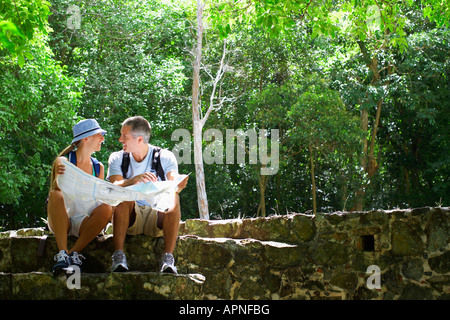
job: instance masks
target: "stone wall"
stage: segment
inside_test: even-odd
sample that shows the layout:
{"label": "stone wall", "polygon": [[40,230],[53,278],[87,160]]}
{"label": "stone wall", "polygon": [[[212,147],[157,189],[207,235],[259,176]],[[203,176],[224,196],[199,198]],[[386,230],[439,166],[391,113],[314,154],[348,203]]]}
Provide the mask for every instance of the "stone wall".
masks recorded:
{"label": "stone wall", "polygon": [[[87,273],[83,275],[85,295],[80,290],[75,298],[102,299],[134,298],[189,299],[337,299],[341,300],[370,299],[394,300],[399,299],[450,299],[449,207],[425,208],[417,209],[361,212],[336,212],[331,214],[319,213],[315,216],[303,214],[295,214],[262,218],[223,220],[188,220],[182,223],[175,253],[176,263],[181,275],[177,277],[159,275],[156,271],[159,257],[162,252],[163,240],[141,236],[127,237],[125,248],[132,273],[127,276],[109,274],[110,258],[113,251],[111,235],[93,241],[85,250]],[[40,298],[24,286],[20,286],[25,280],[46,283],[41,289],[55,287],[61,296],[61,281],[52,280],[48,272],[53,264],[52,257],[57,252],[54,237],[48,236],[42,256],[37,256],[42,229],[31,229],[0,233],[0,298]],[[75,297],[72,291],[61,299]],[[102,288],[116,288],[107,290],[107,295],[102,295]],[[368,272],[369,266],[381,274]],[[187,290],[176,290],[180,285]],[[128,291],[123,293],[124,282]],[[46,290],[48,300],[51,290]]]}
{"label": "stone wall", "polygon": [[[449,208],[420,208],[418,209],[324,214],[320,213],[314,216],[299,214],[266,218],[220,221],[187,220],[185,224],[185,233],[202,237],[233,239],[224,241],[229,243],[227,251],[221,252],[208,242],[198,246],[200,250],[180,255],[189,257],[188,270],[197,270],[221,286],[231,289],[217,292],[212,288],[208,293],[212,297],[231,299],[241,298],[280,299],[450,299]],[[369,289],[367,285],[371,273],[367,274],[368,266],[379,266],[381,289]],[[244,251],[244,243],[253,248]],[[257,242],[245,238],[258,239]]]}

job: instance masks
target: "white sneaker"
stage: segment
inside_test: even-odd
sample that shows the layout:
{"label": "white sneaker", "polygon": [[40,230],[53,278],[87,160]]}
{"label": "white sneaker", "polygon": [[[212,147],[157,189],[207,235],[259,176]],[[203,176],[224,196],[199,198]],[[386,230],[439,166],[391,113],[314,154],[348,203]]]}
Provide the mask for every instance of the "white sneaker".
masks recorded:
{"label": "white sneaker", "polygon": [[112,263],[111,272],[124,272],[129,270],[126,257],[123,251],[121,250],[116,250],[113,254],[112,259]]}
{"label": "white sneaker", "polygon": [[[86,258],[82,255],[75,251],[74,251],[70,254],[69,255],[71,263],[70,264],[71,266],[73,265],[77,266],[82,272],[82,259],[85,260]],[[69,273],[73,273],[73,269],[69,268],[71,267],[69,266],[68,271]]]}
{"label": "white sneaker", "polygon": [[70,258],[66,251],[64,250],[59,251],[54,257],[54,259],[56,262],[52,269],[52,274],[57,275],[61,273],[65,273],[67,268],[68,268],[71,263]]}
{"label": "white sneaker", "polygon": [[177,269],[174,265],[174,259],[173,255],[169,253],[164,253],[161,260],[161,267],[160,272],[162,273],[166,273],[179,274],[177,273]]}

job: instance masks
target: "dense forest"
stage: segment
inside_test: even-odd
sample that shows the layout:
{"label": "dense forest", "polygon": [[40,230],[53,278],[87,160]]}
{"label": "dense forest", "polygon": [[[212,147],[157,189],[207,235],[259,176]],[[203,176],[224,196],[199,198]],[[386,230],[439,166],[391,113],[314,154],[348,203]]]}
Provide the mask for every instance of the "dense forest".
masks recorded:
{"label": "dense forest", "polygon": [[[123,146],[118,142],[121,124],[128,116],[141,115],[150,121],[152,128],[151,144],[174,150],[180,140],[172,135],[178,129],[187,130],[191,136],[184,143],[188,148],[179,164],[180,173],[192,173],[187,188],[181,193],[182,219],[203,217],[198,201],[203,173],[209,218],[227,218],[281,215],[293,212],[323,212],[439,206],[449,206],[450,142],[449,128],[450,86],[450,8],[446,0],[320,0],[316,1],[298,0],[89,0],[1,0],[0,10],[0,230],[44,225],[41,218],[46,218],[46,203],[51,165],[57,154],[72,141],[72,126],[81,119],[95,118],[107,132],[102,150],[94,155],[107,167],[109,155]],[[260,154],[253,160],[248,137],[243,161],[205,161],[208,154],[224,160],[228,149],[236,160],[238,148],[226,148],[226,130],[266,133],[269,151],[276,142],[278,167],[274,174],[262,174],[265,164]],[[194,153],[201,151],[204,158],[200,167],[194,157]],[[200,149],[194,145],[195,136],[200,137]],[[221,132],[209,137],[206,132]]]}

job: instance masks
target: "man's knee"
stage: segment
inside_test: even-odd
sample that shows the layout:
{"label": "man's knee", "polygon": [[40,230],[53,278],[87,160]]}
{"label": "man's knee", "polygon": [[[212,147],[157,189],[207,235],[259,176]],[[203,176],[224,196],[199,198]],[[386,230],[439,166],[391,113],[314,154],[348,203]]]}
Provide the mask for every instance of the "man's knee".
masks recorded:
{"label": "man's knee", "polygon": [[129,216],[132,211],[133,211],[134,207],[134,201],[126,201],[122,202],[114,208],[114,215]]}
{"label": "man's knee", "polygon": [[112,220],[113,220],[113,224],[116,226],[122,225],[126,225],[130,226],[134,223],[136,214],[134,209],[135,203],[134,201],[129,201],[125,202],[121,202],[118,206],[115,207]]}
{"label": "man's knee", "polygon": [[179,206],[175,206],[177,207],[171,209],[171,210],[164,212],[158,212],[157,217],[157,227],[162,230],[165,221],[169,220],[171,221],[170,223],[172,224],[181,220],[181,212]]}
{"label": "man's knee", "polygon": [[164,213],[169,214],[173,216],[179,216],[181,220],[181,214],[180,201],[178,197],[175,198],[174,206],[170,208],[167,212]]}

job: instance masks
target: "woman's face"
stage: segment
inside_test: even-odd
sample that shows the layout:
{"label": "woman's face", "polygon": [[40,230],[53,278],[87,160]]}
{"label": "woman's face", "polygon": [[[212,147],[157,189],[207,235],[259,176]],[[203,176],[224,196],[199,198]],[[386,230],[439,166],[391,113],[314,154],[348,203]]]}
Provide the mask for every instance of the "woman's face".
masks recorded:
{"label": "woman's face", "polygon": [[86,146],[88,146],[94,151],[100,151],[101,149],[101,145],[104,141],[105,140],[103,135],[102,133],[98,133],[96,134],[86,138],[85,142]]}

